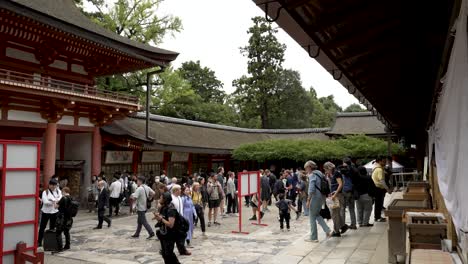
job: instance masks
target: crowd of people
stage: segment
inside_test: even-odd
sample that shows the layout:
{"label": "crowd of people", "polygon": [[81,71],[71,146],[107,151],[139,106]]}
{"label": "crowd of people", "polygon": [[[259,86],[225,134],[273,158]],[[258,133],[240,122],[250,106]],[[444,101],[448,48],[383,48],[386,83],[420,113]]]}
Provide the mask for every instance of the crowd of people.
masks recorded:
{"label": "crowd of people", "polygon": [[[132,238],[139,238],[143,226],[148,234],[147,240],[156,236],[161,244],[161,253],[166,263],[179,263],[173,249],[176,247],[181,255],[192,255],[188,248],[192,247],[194,230],[199,224],[203,237],[208,227],[221,225],[221,218],[238,216],[238,187],[236,173],[230,171],[226,173],[221,166],[217,171],[206,174],[195,174],[181,179],[167,177],[165,170],[155,177],[151,171],[147,177],[134,175],[127,172],[116,172],[111,181],[107,180],[104,174],[93,176],[92,185],[89,189],[88,204],[89,213],[97,210],[98,224],[94,229],[102,229],[105,221],[110,228],[113,217],[121,214],[121,205],[128,205],[130,215],[137,214],[137,226]],[[309,217],[311,232],[306,241],[318,243],[317,222],[329,237],[339,237],[348,230],[373,226],[370,220],[372,210],[374,206],[374,222],[386,221],[381,215],[385,193],[391,192],[384,167],[387,160],[379,156],[371,176],[365,168],[356,166],[349,157],[338,164],[330,162],[323,163],[322,172],[314,161],[307,161],[303,168],[291,169],[283,169],[276,175],[274,170],[261,170],[260,187],[260,195],[245,196],[245,206],[252,208],[252,216],[249,220],[257,220],[270,212],[269,206],[276,206],[279,212],[278,219],[281,231],[290,230],[291,211],[295,212],[296,219],[302,216]],[[60,246],[59,250],[70,249],[70,229],[73,222],[66,209],[69,205],[69,188],[59,190],[56,179],[52,179],[47,190],[42,193],[42,216],[39,233],[39,245],[42,245],[45,227],[50,223],[50,228],[57,227],[57,238],[63,232],[66,238],[65,247]],[[148,222],[145,214],[152,208],[156,223],[155,230]],[[332,219],[333,223],[332,231],[323,218]],[[350,211],[350,225],[346,224],[346,210]],[[57,218],[61,218],[60,225],[56,225]],[[209,213],[205,221],[205,211]]]}

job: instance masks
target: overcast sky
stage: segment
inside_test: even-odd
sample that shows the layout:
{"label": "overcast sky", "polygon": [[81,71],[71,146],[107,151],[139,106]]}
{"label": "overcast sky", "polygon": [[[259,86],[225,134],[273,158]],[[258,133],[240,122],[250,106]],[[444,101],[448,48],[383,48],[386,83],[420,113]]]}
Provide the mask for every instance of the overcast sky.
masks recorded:
{"label": "overcast sky", "polygon": [[[239,53],[239,47],[247,45],[248,39],[247,29],[251,26],[251,18],[255,16],[264,16],[264,12],[254,4],[252,0],[237,0],[233,1],[223,0],[165,0],[161,5],[159,11],[163,14],[171,14],[181,18],[183,25],[183,31],[172,36],[168,36],[159,47],[179,52],[179,58],[172,64],[177,68],[182,63],[189,60],[200,60],[201,64],[214,70],[217,76],[224,84],[225,90],[229,93],[233,92],[232,81],[247,73],[246,59]],[[303,49],[286,33],[279,29],[278,40],[287,45],[284,67],[300,71],[304,88],[314,87],[320,97],[333,94],[338,104],[343,107],[359,102],[352,95],[313,59],[308,57],[307,52]]]}

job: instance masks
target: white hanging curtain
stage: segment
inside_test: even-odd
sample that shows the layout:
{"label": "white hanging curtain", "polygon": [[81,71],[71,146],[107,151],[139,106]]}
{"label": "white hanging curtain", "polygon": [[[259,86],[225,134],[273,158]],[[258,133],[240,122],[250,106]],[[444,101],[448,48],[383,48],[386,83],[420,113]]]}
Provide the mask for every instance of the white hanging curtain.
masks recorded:
{"label": "white hanging curtain", "polygon": [[435,122],[429,132],[429,144],[435,144],[435,157],[437,168],[438,181],[440,189],[445,201],[446,206],[453,218],[454,223],[458,230],[463,230],[468,231],[468,66],[467,15],[467,1],[463,0],[460,13],[456,23],[456,34],[447,72],[445,77],[442,91],[437,105]]}

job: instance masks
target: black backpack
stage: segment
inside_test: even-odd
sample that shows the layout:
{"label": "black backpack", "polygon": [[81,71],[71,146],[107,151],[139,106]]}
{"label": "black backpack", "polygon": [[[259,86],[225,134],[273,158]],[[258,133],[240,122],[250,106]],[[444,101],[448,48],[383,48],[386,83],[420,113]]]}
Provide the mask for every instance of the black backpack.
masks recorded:
{"label": "black backpack", "polygon": [[279,203],[278,207],[279,207],[280,214],[285,215],[289,212],[289,206],[287,201],[285,200],[281,200]]}
{"label": "black backpack", "polygon": [[319,175],[319,174],[314,172],[314,173],[320,180],[320,187],[316,185],[316,187],[323,195],[328,196],[331,192],[329,184],[326,178]]}
{"label": "black backpack", "polygon": [[70,202],[68,208],[68,212],[71,217],[76,217],[77,214],[79,210],[80,204],[78,201],[76,201],[70,197]]}
{"label": "black backpack", "polygon": [[177,232],[181,237],[185,237],[186,236],[188,231],[189,231],[189,222],[179,213],[177,213],[177,220],[176,218],[177,224]]}

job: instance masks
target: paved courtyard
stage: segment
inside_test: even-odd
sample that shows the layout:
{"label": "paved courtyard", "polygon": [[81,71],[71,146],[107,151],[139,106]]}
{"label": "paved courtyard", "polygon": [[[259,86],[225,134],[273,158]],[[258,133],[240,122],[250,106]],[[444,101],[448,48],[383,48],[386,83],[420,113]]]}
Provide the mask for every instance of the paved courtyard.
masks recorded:
{"label": "paved courtyard", "polygon": [[[359,263],[387,263],[386,223],[376,223],[372,228],[360,228],[356,230],[350,230],[340,238],[325,239],[325,235],[319,227],[319,244],[304,242],[309,232],[309,221],[308,217],[302,217],[297,220],[291,220],[291,232],[281,232],[277,218],[277,208],[270,207],[271,212],[265,214],[264,221],[268,226],[260,226],[252,225],[247,219],[252,215],[251,208],[244,208],[244,219],[243,231],[247,231],[251,234],[232,234],[232,230],[237,230],[238,217],[230,217],[222,219],[220,227],[207,227],[207,236],[202,238],[200,228],[196,229],[193,242],[192,256],[179,256],[180,263],[208,263],[212,264],[257,263],[312,263],[330,264]],[[157,263],[163,263],[162,259],[158,252],[160,248],[159,240],[146,240],[147,232],[143,230],[138,240],[130,238],[136,227],[136,216],[123,216],[114,219],[111,228],[105,227],[101,230],[92,230],[98,221],[96,215],[81,211],[72,230],[72,249],[56,255],[46,254],[46,263],[65,263],[69,264],[88,263],[104,263],[121,264],[140,263],[144,264]],[[332,226],[331,219],[327,225]]]}

